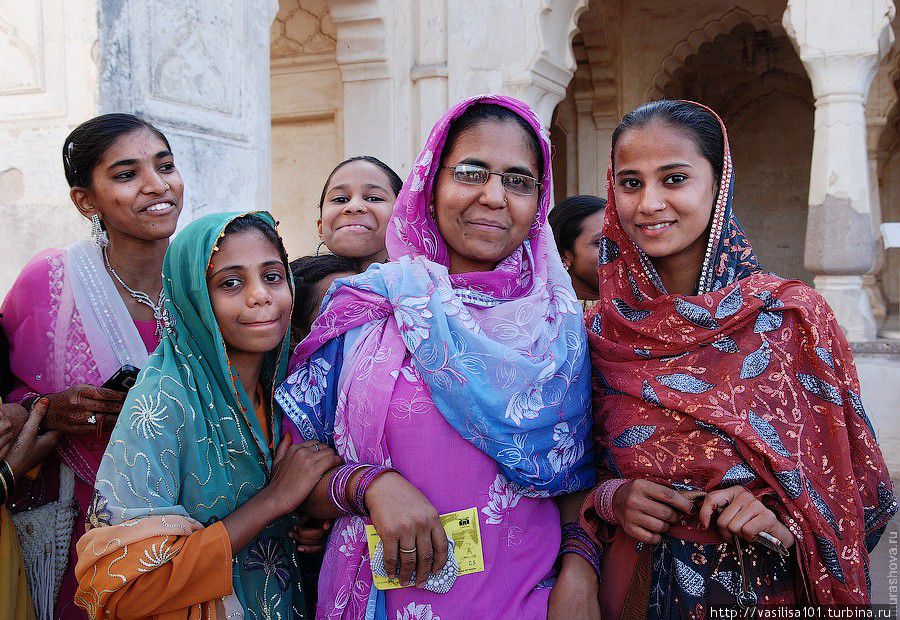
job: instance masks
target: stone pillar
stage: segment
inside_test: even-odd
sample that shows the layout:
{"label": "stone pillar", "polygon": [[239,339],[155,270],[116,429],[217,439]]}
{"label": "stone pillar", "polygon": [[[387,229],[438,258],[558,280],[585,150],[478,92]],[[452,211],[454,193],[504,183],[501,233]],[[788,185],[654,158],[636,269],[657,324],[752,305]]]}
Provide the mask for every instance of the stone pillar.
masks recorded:
{"label": "stone pillar", "polygon": [[449,107],[448,93],[447,42],[447,0],[430,0],[417,3],[417,29],[416,62],[411,72],[411,78],[414,85],[415,101],[416,130],[411,137],[413,149],[421,148],[434,124]]}
{"label": "stone pillar", "polygon": [[882,219],[878,173],[878,164],[879,160],[878,143],[887,123],[887,118],[883,116],[867,117],[867,147],[869,180],[870,198],[870,210],[873,229],[874,247],[874,259],[872,269],[863,276],[863,285],[870,303],[876,324],[880,326],[885,320],[887,313],[887,306],[876,276],[883,270],[885,263],[885,255],[880,227]]}
{"label": "stone pillar", "polygon": [[[412,83],[409,70],[413,65],[412,44],[408,36],[413,28],[413,16],[416,12],[418,0],[331,0],[329,7],[336,32],[337,45],[336,58],[343,81],[343,128],[345,156],[373,155],[383,160],[404,177],[414,157],[411,135],[415,133],[411,123]],[[426,71],[422,77],[436,77]]]}
{"label": "stone pillar", "polygon": [[599,189],[597,194],[602,198],[607,198],[607,177],[611,154],[611,141],[612,135],[620,120],[619,116],[606,114],[600,115],[595,113],[594,118],[594,122],[597,129],[597,145],[599,157],[599,164],[597,172]]}
{"label": "stone pillar", "polygon": [[158,126],[171,141],[186,187],[182,224],[205,212],[245,208],[267,208],[270,201],[269,29],[278,1],[204,0],[181,2],[174,0],[25,0],[0,2],[0,156],[0,246],[13,249],[0,266],[0,296],[30,256],[47,247],[62,247],[88,235],[88,226],[69,200],[60,157],[63,139],[78,124],[100,113],[133,112]]}
{"label": "stone pillar", "polygon": [[[815,127],[810,179],[809,208],[805,254],[805,267],[816,274],[815,285],[832,307],[848,339],[852,341],[869,340],[876,338],[876,325],[868,297],[863,288],[863,277],[873,266],[874,258],[864,104],[879,61],[889,51],[893,38],[891,24],[895,11],[891,0],[834,0],[824,3],[808,0],[789,0],[783,19],[783,24],[809,75],[816,100]],[[842,28],[834,29],[834,23],[840,23]]]}
{"label": "stone pillar", "polygon": [[565,96],[566,89],[575,71],[575,61],[571,45],[572,39],[577,31],[577,19],[587,8],[588,0],[495,0],[491,2],[475,3],[470,0],[447,0],[448,30],[454,34],[448,41],[448,67],[449,91],[451,103],[472,95],[489,92],[497,92],[519,98],[533,107],[545,126],[549,127],[554,109]]}
{"label": "stone pillar", "polygon": [[577,159],[578,175],[578,193],[597,195],[601,187],[598,170],[601,165],[597,136],[597,131],[592,113],[594,102],[593,92],[589,90],[575,93],[577,117],[578,155]]}
{"label": "stone pillar", "polygon": [[186,188],[182,225],[205,213],[239,209],[268,208],[271,198],[271,179],[269,57],[270,27],[278,8],[277,0],[248,3],[238,0],[195,0],[189,3],[172,0],[98,0],[100,78],[99,85],[99,112],[130,111],[157,125],[170,138]]}

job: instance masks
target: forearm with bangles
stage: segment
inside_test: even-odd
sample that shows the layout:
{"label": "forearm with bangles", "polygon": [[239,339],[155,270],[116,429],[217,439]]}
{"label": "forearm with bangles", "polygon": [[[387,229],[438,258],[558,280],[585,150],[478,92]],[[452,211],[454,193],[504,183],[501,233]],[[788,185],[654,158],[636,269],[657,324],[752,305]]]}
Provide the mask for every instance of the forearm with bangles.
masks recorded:
{"label": "forearm with bangles", "polygon": [[601,577],[601,570],[602,552],[599,547],[579,524],[573,523],[567,523],[562,526],[562,541],[559,555],[562,557],[568,554],[574,554],[580,557],[590,564],[596,575],[599,584]]}
{"label": "forearm with bangles", "polygon": [[351,463],[339,467],[332,476],[329,485],[329,496],[336,508],[346,515],[355,514],[361,516],[368,516],[368,510],[365,504],[365,495],[372,481],[383,473],[396,470],[390,467],[356,463]]}
{"label": "forearm with bangles", "polygon": [[318,519],[331,519],[352,514],[368,517],[368,510],[365,504],[365,494],[372,482],[380,475],[389,472],[397,472],[393,468],[362,463],[348,463],[330,471],[322,478],[301,508],[303,512]]}
{"label": "forearm with bangles", "polygon": [[594,503],[597,514],[605,521],[612,524],[618,524],[618,520],[613,510],[613,498],[617,489],[629,481],[626,479],[611,479],[605,481],[598,486],[595,492]]}

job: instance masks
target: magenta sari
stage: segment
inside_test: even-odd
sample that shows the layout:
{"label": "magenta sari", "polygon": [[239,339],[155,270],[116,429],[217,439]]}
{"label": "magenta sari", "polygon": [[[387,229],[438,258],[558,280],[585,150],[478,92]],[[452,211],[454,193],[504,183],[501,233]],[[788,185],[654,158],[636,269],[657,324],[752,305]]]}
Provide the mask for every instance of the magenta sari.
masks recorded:
{"label": "magenta sari", "polygon": [[[6,400],[17,401],[32,393],[42,394],[59,392],[78,384],[100,385],[125,363],[142,368],[158,343],[155,322],[133,321],[104,266],[99,248],[88,242],[79,242],[63,250],[47,250],[34,257],[23,269],[2,305],[2,326],[10,344],[10,364],[16,383]],[[13,507],[14,511],[34,508],[57,499],[60,464],[72,469],[75,475],[74,495],[78,507],[70,549],[70,560],[55,607],[55,617],[64,620],[84,619],[87,615],[72,602],[77,585],[73,573],[76,560],[75,543],[84,532],[85,517],[92,497],[96,474],[110,435],[107,431],[99,437],[93,434],[64,437],[59,443],[55,458],[44,463],[37,478],[21,490]]]}

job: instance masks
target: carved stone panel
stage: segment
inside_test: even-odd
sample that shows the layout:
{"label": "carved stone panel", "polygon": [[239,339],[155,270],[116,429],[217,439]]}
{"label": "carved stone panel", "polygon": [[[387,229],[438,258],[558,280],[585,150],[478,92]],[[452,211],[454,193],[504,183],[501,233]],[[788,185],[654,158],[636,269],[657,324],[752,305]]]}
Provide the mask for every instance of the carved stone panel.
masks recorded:
{"label": "carved stone panel", "polygon": [[[234,1],[208,5],[202,13],[191,3],[167,3],[166,11],[153,11],[149,25],[152,78],[150,83],[152,95],[157,98],[228,114],[233,111],[228,89],[232,76],[230,70],[234,65],[235,37],[235,25],[233,21],[238,12]],[[162,21],[178,27],[165,28]]]}
{"label": "carved stone panel", "polygon": [[42,29],[40,4],[17,3],[10,0],[0,0],[0,68],[0,94],[10,94],[32,92],[42,89],[42,68],[40,56],[40,45]]}
{"label": "carved stone panel", "polygon": [[214,2],[183,2],[179,0],[151,0],[140,5],[133,4],[131,53],[132,93],[135,110],[151,118],[162,119],[188,130],[202,131],[228,139],[247,140],[247,98],[251,96],[246,67],[258,61],[250,56],[255,53],[251,24],[256,21],[252,4],[237,0],[218,0]]}
{"label": "carved stone panel", "polygon": [[22,119],[58,116],[65,113],[65,73],[63,11],[62,0],[0,0],[0,120],[0,124],[9,121],[18,122]]}
{"label": "carved stone panel", "polygon": [[336,32],[329,13],[327,3],[323,0],[280,0],[278,13],[271,27],[271,54],[273,59],[277,59],[328,53],[334,53],[336,46]]}

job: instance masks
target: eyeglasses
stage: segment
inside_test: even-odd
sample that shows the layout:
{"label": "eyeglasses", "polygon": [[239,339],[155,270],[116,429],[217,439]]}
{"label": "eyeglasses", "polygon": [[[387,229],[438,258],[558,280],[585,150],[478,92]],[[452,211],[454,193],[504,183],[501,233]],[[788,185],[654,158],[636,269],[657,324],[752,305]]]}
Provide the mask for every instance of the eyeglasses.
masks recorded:
{"label": "eyeglasses", "polygon": [[518,173],[504,173],[494,172],[479,166],[468,164],[458,164],[454,166],[443,166],[452,171],[454,180],[460,183],[468,185],[486,185],[491,175],[501,176],[501,183],[504,189],[515,194],[525,196],[533,195],[535,191],[542,184],[533,177]]}

